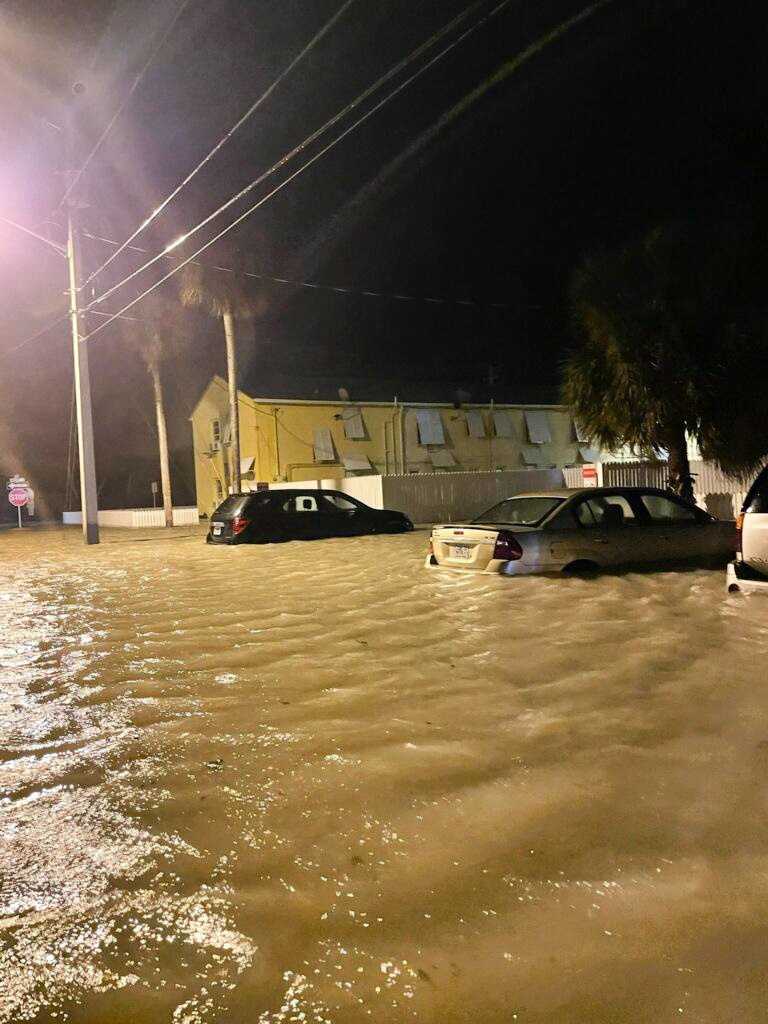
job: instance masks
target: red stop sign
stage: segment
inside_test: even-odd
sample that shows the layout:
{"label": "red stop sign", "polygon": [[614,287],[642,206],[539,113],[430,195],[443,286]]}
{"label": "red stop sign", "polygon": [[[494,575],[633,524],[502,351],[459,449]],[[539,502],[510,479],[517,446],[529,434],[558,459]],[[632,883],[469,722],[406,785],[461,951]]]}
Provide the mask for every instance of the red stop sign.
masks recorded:
{"label": "red stop sign", "polygon": [[20,507],[26,505],[28,502],[28,493],[26,489],[18,487],[13,487],[8,494],[8,499],[11,504],[16,507]]}

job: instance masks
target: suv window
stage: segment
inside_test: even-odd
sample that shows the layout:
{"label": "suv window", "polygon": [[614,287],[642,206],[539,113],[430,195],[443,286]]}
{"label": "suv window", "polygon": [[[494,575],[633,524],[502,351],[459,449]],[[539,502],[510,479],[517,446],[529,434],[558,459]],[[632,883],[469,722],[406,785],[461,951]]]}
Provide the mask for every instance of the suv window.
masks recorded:
{"label": "suv window", "polygon": [[698,518],[694,509],[670,497],[656,494],[640,494],[640,500],[653,522],[666,524],[675,523],[686,523],[697,522]]}
{"label": "suv window", "polygon": [[339,494],[325,494],[323,496],[327,504],[331,506],[331,510],[347,512],[357,510],[360,506],[355,502]]}
{"label": "suv window", "polygon": [[750,489],[744,503],[742,510],[755,513],[768,513],[768,466],[760,473]]}
{"label": "suv window", "polygon": [[214,514],[228,516],[235,516],[240,515],[250,498],[248,494],[229,495],[217,508]]}
{"label": "suv window", "polygon": [[594,527],[607,528],[638,525],[631,503],[623,495],[596,495],[584,499],[577,504],[574,510],[575,517],[580,526],[590,528]]}
{"label": "suv window", "polygon": [[282,506],[283,511],[291,513],[296,512],[318,512],[317,496],[308,494],[301,494],[293,496],[285,501]]}

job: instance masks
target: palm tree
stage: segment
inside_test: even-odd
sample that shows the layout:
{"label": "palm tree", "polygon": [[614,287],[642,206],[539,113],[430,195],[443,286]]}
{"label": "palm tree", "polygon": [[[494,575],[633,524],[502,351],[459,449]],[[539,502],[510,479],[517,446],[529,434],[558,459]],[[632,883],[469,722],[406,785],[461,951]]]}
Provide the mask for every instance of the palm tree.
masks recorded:
{"label": "palm tree", "polygon": [[755,436],[743,430],[738,438],[732,424],[733,406],[723,399],[740,383],[743,399],[749,401],[736,352],[757,346],[763,354],[766,346],[745,324],[743,311],[752,299],[744,270],[749,247],[736,231],[722,227],[693,229],[670,226],[651,231],[637,243],[616,252],[601,252],[582,260],[572,279],[573,312],[581,344],[564,365],[563,397],[588,432],[606,448],[629,445],[648,457],[667,453],[669,488],[687,498],[694,497],[687,447],[687,436],[697,439],[703,451],[731,469],[747,466],[768,449],[768,441],[763,430]]}
{"label": "palm tree", "polygon": [[227,374],[230,406],[231,474],[233,492],[238,493],[241,489],[241,470],[236,339],[235,324],[237,320],[250,320],[262,310],[262,304],[248,284],[242,272],[244,260],[234,248],[230,248],[226,255],[226,266],[235,269],[227,271],[212,266],[190,263],[183,269],[180,286],[180,295],[183,305],[200,307],[211,315],[221,319],[224,327],[227,358]]}
{"label": "palm tree", "polygon": [[168,442],[162,376],[163,365],[177,352],[183,335],[178,318],[169,304],[162,299],[153,296],[145,300],[140,308],[140,319],[121,321],[123,336],[128,343],[139,352],[152,380],[156,418],[163,508],[166,527],[173,527],[173,509]]}

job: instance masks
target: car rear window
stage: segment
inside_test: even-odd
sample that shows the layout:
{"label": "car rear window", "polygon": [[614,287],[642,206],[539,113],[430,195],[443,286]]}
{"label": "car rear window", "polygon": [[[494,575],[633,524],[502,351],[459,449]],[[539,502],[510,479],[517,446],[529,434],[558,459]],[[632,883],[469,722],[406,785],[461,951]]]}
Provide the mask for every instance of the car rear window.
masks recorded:
{"label": "car rear window", "polygon": [[748,493],[743,506],[743,511],[747,511],[755,513],[768,513],[768,467],[766,467],[758,476]]}
{"label": "car rear window", "polygon": [[541,522],[556,508],[561,505],[564,498],[543,497],[515,497],[504,500],[473,520],[474,523],[491,524],[502,524],[536,526]]}
{"label": "car rear window", "polygon": [[241,515],[247,506],[251,510],[263,505],[270,501],[270,495],[265,493],[257,495],[253,494],[247,494],[231,495],[222,502],[215,511],[214,515],[228,516],[236,516]]}

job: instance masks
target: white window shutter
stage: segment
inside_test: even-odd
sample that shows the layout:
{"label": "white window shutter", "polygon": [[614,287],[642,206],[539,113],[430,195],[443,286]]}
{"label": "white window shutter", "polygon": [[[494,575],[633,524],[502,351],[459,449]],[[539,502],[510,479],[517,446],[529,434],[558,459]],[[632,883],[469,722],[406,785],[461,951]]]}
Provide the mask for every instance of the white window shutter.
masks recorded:
{"label": "white window shutter", "polygon": [[531,444],[542,444],[551,442],[552,439],[550,429],[548,413],[543,410],[526,410],[525,415],[529,440]]}
{"label": "white window shutter", "polygon": [[319,462],[336,462],[335,450],[330,430],[323,428],[313,430],[313,445],[314,461]]}
{"label": "white window shutter", "polygon": [[420,445],[441,445],[445,443],[445,439],[442,422],[438,409],[416,409],[419,440]]}
{"label": "white window shutter", "polygon": [[486,433],[485,426],[481,410],[466,410],[465,413],[468,431],[469,436],[475,438],[486,438]]}

